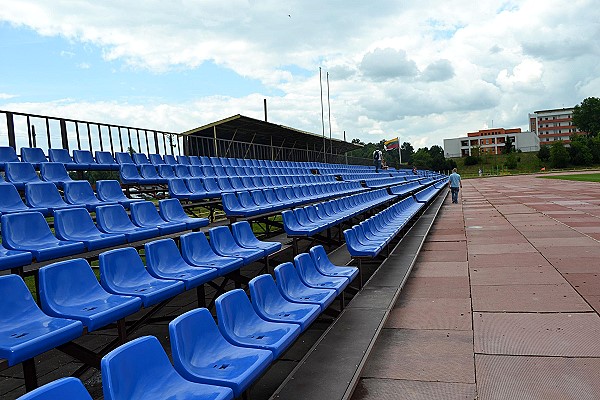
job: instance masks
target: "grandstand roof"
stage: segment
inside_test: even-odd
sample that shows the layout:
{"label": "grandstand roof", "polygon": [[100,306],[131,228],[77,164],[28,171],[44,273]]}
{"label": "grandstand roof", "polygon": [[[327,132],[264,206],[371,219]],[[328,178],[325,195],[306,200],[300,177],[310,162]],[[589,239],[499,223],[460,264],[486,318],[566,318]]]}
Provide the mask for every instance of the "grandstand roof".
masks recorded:
{"label": "grandstand roof", "polygon": [[[318,151],[322,151],[323,145],[323,136],[321,135],[289,127],[252,118],[238,114],[194,129],[183,132],[182,135],[189,135],[212,138],[216,129],[217,138],[228,140],[266,145],[272,145],[276,147],[299,148],[314,148]],[[338,139],[332,138],[331,143],[333,147],[333,152],[338,154],[348,152],[363,146]],[[329,137],[326,134],[326,146],[329,151],[330,144]]]}

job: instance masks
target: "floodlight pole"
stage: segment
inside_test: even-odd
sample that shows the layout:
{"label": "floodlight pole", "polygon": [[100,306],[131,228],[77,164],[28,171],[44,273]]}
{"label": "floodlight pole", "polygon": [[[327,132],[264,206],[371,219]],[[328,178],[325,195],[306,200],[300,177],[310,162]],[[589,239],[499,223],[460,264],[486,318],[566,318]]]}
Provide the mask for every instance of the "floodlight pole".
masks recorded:
{"label": "floodlight pole", "polygon": [[326,145],[325,137],[324,116],[324,111],[323,96],[322,75],[322,70],[320,66],[319,68],[319,73],[320,89],[321,111],[322,126],[323,146],[323,162],[326,162]]}
{"label": "floodlight pole", "polygon": [[329,81],[329,75],[328,71],[326,75],[327,91],[328,112],[329,133],[330,145],[330,154],[333,154],[332,143],[332,137],[331,116],[330,98]]}

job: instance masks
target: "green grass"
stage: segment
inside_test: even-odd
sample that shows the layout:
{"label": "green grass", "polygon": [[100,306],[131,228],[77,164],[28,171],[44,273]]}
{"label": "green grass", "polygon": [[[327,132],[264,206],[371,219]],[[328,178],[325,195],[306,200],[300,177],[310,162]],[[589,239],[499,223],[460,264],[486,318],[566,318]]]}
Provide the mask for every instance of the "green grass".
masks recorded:
{"label": "green grass", "polygon": [[537,152],[528,152],[526,153],[515,153],[517,161],[517,167],[514,169],[509,169],[504,166],[507,155],[481,155],[478,165],[464,166],[464,158],[452,158],[457,164],[458,171],[462,178],[478,177],[478,169],[482,169],[483,176],[510,175],[514,174],[533,173],[539,172],[543,166],[550,167],[544,164],[537,158]]}
{"label": "green grass", "polygon": [[557,179],[575,181],[598,182],[600,182],[600,173],[591,173],[589,174],[582,174],[562,175],[542,176],[542,178],[551,179]]}

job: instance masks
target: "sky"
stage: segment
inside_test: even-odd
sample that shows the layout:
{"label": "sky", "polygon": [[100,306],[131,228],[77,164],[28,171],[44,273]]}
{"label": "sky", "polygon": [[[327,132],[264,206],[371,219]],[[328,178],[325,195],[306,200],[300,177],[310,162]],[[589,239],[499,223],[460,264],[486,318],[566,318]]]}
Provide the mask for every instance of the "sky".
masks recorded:
{"label": "sky", "polygon": [[325,132],[336,138],[359,139],[365,143],[398,137],[416,147],[442,145],[444,138],[463,136],[468,132],[494,127],[528,129],[528,113],[539,110],[574,106],[589,96],[600,97],[600,8],[594,0],[451,1],[277,0],[127,0],[80,1],[76,0],[0,0],[0,109],[176,132],[181,132],[238,114],[264,119],[263,99],[267,99],[269,122],[322,134],[321,91],[323,87]]}

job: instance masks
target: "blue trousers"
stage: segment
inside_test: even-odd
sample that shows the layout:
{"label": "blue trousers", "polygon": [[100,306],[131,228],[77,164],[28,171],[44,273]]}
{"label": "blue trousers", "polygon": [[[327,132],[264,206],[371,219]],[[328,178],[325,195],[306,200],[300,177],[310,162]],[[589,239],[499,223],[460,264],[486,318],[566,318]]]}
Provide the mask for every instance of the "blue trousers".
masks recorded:
{"label": "blue trousers", "polygon": [[452,203],[458,203],[458,199],[459,187],[452,187],[450,188],[452,197]]}

